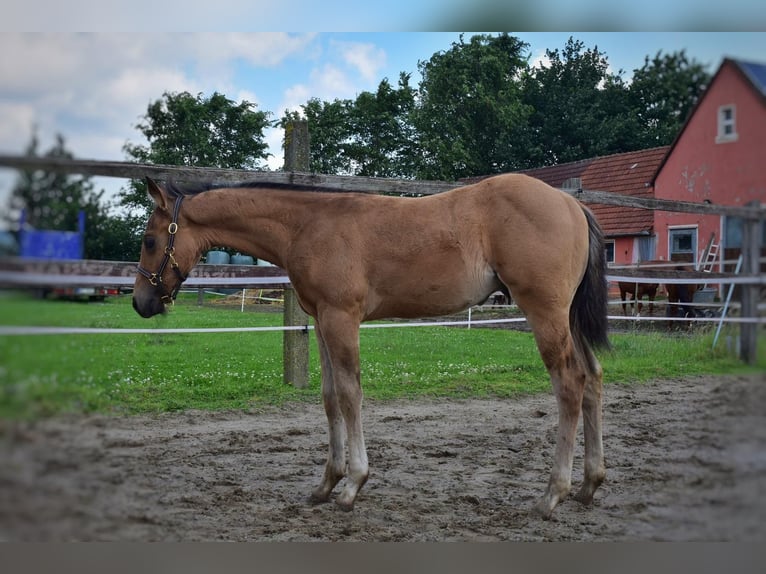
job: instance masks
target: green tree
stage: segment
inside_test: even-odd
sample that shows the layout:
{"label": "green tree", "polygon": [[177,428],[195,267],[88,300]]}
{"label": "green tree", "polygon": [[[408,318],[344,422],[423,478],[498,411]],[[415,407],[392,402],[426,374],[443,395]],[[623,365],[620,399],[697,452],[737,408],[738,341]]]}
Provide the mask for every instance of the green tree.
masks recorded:
{"label": "green tree", "polygon": [[111,214],[104,217],[93,220],[90,224],[86,224],[85,244],[86,258],[114,261],[137,261],[140,252],[141,234],[136,232],[134,219],[127,214]]}
{"label": "green tree", "polygon": [[531,166],[549,165],[573,161],[627,150],[622,148],[630,145],[624,141],[630,132],[630,125],[625,85],[619,74],[609,73],[607,55],[596,48],[585,49],[584,43],[570,37],[563,50],[546,50],[548,63],[531,68],[524,75],[524,100],[533,110],[529,118],[529,142],[527,164]]}
{"label": "green tree", "polygon": [[401,73],[397,89],[393,88],[387,79],[381,81],[376,92],[361,92],[350,108],[349,119],[351,133],[350,140],[345,147],[345,152],[353,164],[355,176],[411,178],[415,173],[414,163],[416,154],[414,129],[411,117],[415,103],[415,91],[409,84],[410,75]]}
{"label": "green tree", "polygon": [[[40,230],[74,231],[78,229],[79,211],[85,212],[84,258],[89,259],[123,259],[127,253],[120,248],[130,236],[120,232],[120,219],[109,216],[109,206],[103,202],[104,190],[96,191],[89,177],[63,174],[39,170],[21,172],[11,194],[5,220],[16,225],[22,209],[25,213],[25,225]],[[73,154],[67,150],[64,137],[57,133],[54,144],[42,157],[73,159]],[[34,133],[26,151],[28,156],[39,156],[39,140]]]}
{"label": "green tree", "polygon": [[283,130],[289,120],[297,120],[302,116],[308,121],[310,141],[310,171],[317,173],[340,175],[353,175],[352,164],[346,148],[352,135],[350,117],[352,101],[335,99],[331,102],[322,101],[316,98],[312,98],[305,104],[301,105],[302,112],[294,111],[286,111],[278,124]]}
{"label": "green tree", "polygon": [[336,100],[329,102],[313,98],[301,107],[301,111],[286,112],[280,121],[280,125],[283,129],[288,121],[303,117],[308,121],[310,137],[310,169],[317,173],[379,177],[412,177],[414,173],[413,161],[414,131],[411,121],[411,116],[415,100],[415,91],[409,84],[410,75],[401,73],[397,89],[392,87],[388,79],[383,79],[374,93],[366,91],[359,94],[355,100]]}
{"label": "green tree", "polygon": [[711,78],[704,65],[693,59],[689,59],[684,50],[670,54],[664,54],[660,51],[651,59],[646,55],[643,67],[634,70],[632,81],[629,88],[630,101],[638,123],[637,144],[638,148],[645,148],[671,144],[709,83]]}
{"label": "green tree", "polygon": [[497,35],[475,35],[467,42],[461,37],[449,50],[436,53],[427,61],[417,63],[422,79],[419,85],[419,99],[414,115],[414,122],[421,151],[417,176],[427,179],[453,180],[467,176],[491,174],[523,167],[517,159],[528,143],[524,141],[526,121],[531,110],[522,102],[519,78],[527,66],[525,52],[528,45],[515,37],[505,33]]}
{"label": "green tree", "polygon": [[[194,96],[187,92],[175,93],[164,92],[162,98],[150,104],[143,119],[136,127],[148,141],[148,145],[125,143],[124,150],[130,160],[142,163],[244,169],[264,169],[268,155],[263,130],[270,125],[269,112],[256,111],[255,104],[245,101],[238,104],[216,92],[208,97],[198,94]],[[142,221],[151,203],[147,196],[145,184],[142,180],[132,180],[127,188],[121,191],[121,205],[131,210],[137,221]]]}

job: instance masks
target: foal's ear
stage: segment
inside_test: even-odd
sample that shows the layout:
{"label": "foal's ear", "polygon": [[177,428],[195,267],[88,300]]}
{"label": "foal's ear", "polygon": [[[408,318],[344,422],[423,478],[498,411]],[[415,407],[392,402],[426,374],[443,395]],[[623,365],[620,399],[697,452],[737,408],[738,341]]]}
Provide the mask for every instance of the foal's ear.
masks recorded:
{"label": "foal's ear", "polygon": [[148,194],[158,207],[163,210],[168,211],[168,201],[164,192],[157,182],[147,176],[146,179]]}

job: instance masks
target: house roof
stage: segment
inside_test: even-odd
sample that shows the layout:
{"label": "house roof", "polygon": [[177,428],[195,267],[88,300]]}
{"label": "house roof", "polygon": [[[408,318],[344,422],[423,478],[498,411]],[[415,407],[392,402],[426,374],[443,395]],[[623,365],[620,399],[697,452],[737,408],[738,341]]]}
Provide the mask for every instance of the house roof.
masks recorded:
{"label": "house roof", "polygon": [[717,80],[721,73],[726,67],[731,66],[740,73],[750,87],[761,100],[762,104],[766,107],[766,64],[737,60],[729,58],[725,58],[714,75],[707,87],[692,109],[684,124],[679,131],[662,161],[658,164],[656,170],[651,179],[651,184],[653,185],[668,158],[683,135],[691,120],[707,95],[710,93],[710,88]]}
{"label": "house roof", "polygon": [[[580,187],[585,190],[602,191],[637,197],[653,198],[654,192],[650,181],[669,149],[669,145],[642,150],[598,157],[586,160],[546,167],[524,170],[519,172],[538,178],[552,186],[560,188],[572,186],[571,178],[580,178]],[[653,227],[653,212],[649,210],[601,204],[589,204],[607,237],[650,234]]]}
{"label": "house roof", "polygon": [[741,70],[755,89],[760,92],[762,96],[766,97],[766,64],[757,63],[732,60]]}

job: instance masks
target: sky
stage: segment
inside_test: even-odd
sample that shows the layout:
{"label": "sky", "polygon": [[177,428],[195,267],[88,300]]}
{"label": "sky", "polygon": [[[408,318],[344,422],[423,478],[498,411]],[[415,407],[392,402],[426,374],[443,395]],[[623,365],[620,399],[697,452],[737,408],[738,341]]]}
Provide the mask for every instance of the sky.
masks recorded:
{"label": "sky", "polygon": [[[248,100],[277,120],[286,109],[294,110],[313,97],[325,100],[353,98],[364,90],[374,91],[384,77],[395,84],[401,72],[412,73],[411,85],[418,86],[417,65],[460,38],[457,32],[204,32],[150,31],[108,31],[81,33],[45,29],[26,33],[0,30],[0,85],[0,154],[22,154],[36,129],[42,152],[52,146],[57,132],[64,136],[67,149],[80,159],[125,161],[124,143],[146,144],[136,127],[150,103],[162,97],[163,92],[221,93],[235,101]],[[539,62],[546,49],[562,49],[570,36],[583,41],[588,48],[596,46],[607,55],[612,71],[624,70],[626,80],[634,69],[643,66],[645,56],[686,50],[687,55],[707,65],[712,74],[725,56],[766,63],[766,32],[580,32],[511,32],[529,45],[528,54],[533,62]],[[273,129],[265,134],[270,147],[269,168],[282,168],[281,130]],[[4,210],[17,172],[0,168],[0,210]],[[95,186],[113,196],[126,180],[94,177]]]}

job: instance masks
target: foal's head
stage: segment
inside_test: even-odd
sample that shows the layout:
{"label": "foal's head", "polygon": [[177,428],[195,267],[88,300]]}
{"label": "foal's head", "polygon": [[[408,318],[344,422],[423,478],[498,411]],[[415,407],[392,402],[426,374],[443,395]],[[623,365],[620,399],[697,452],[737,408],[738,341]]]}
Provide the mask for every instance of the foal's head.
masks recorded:
{"label": "foal's head", "polygon": [[184,280],[198,261],[202,252],[202,247],[195,235],[193,225],[183,213],[182,205],[185,195],[174,188],[164,189],[151,179],[147,178],[148,191],[155,204],[155,208],[148,222],[143,238],[137,278],[134,286],[133,307],[143,317],[147,318],[166,311],[166,304],[172,304]]}

